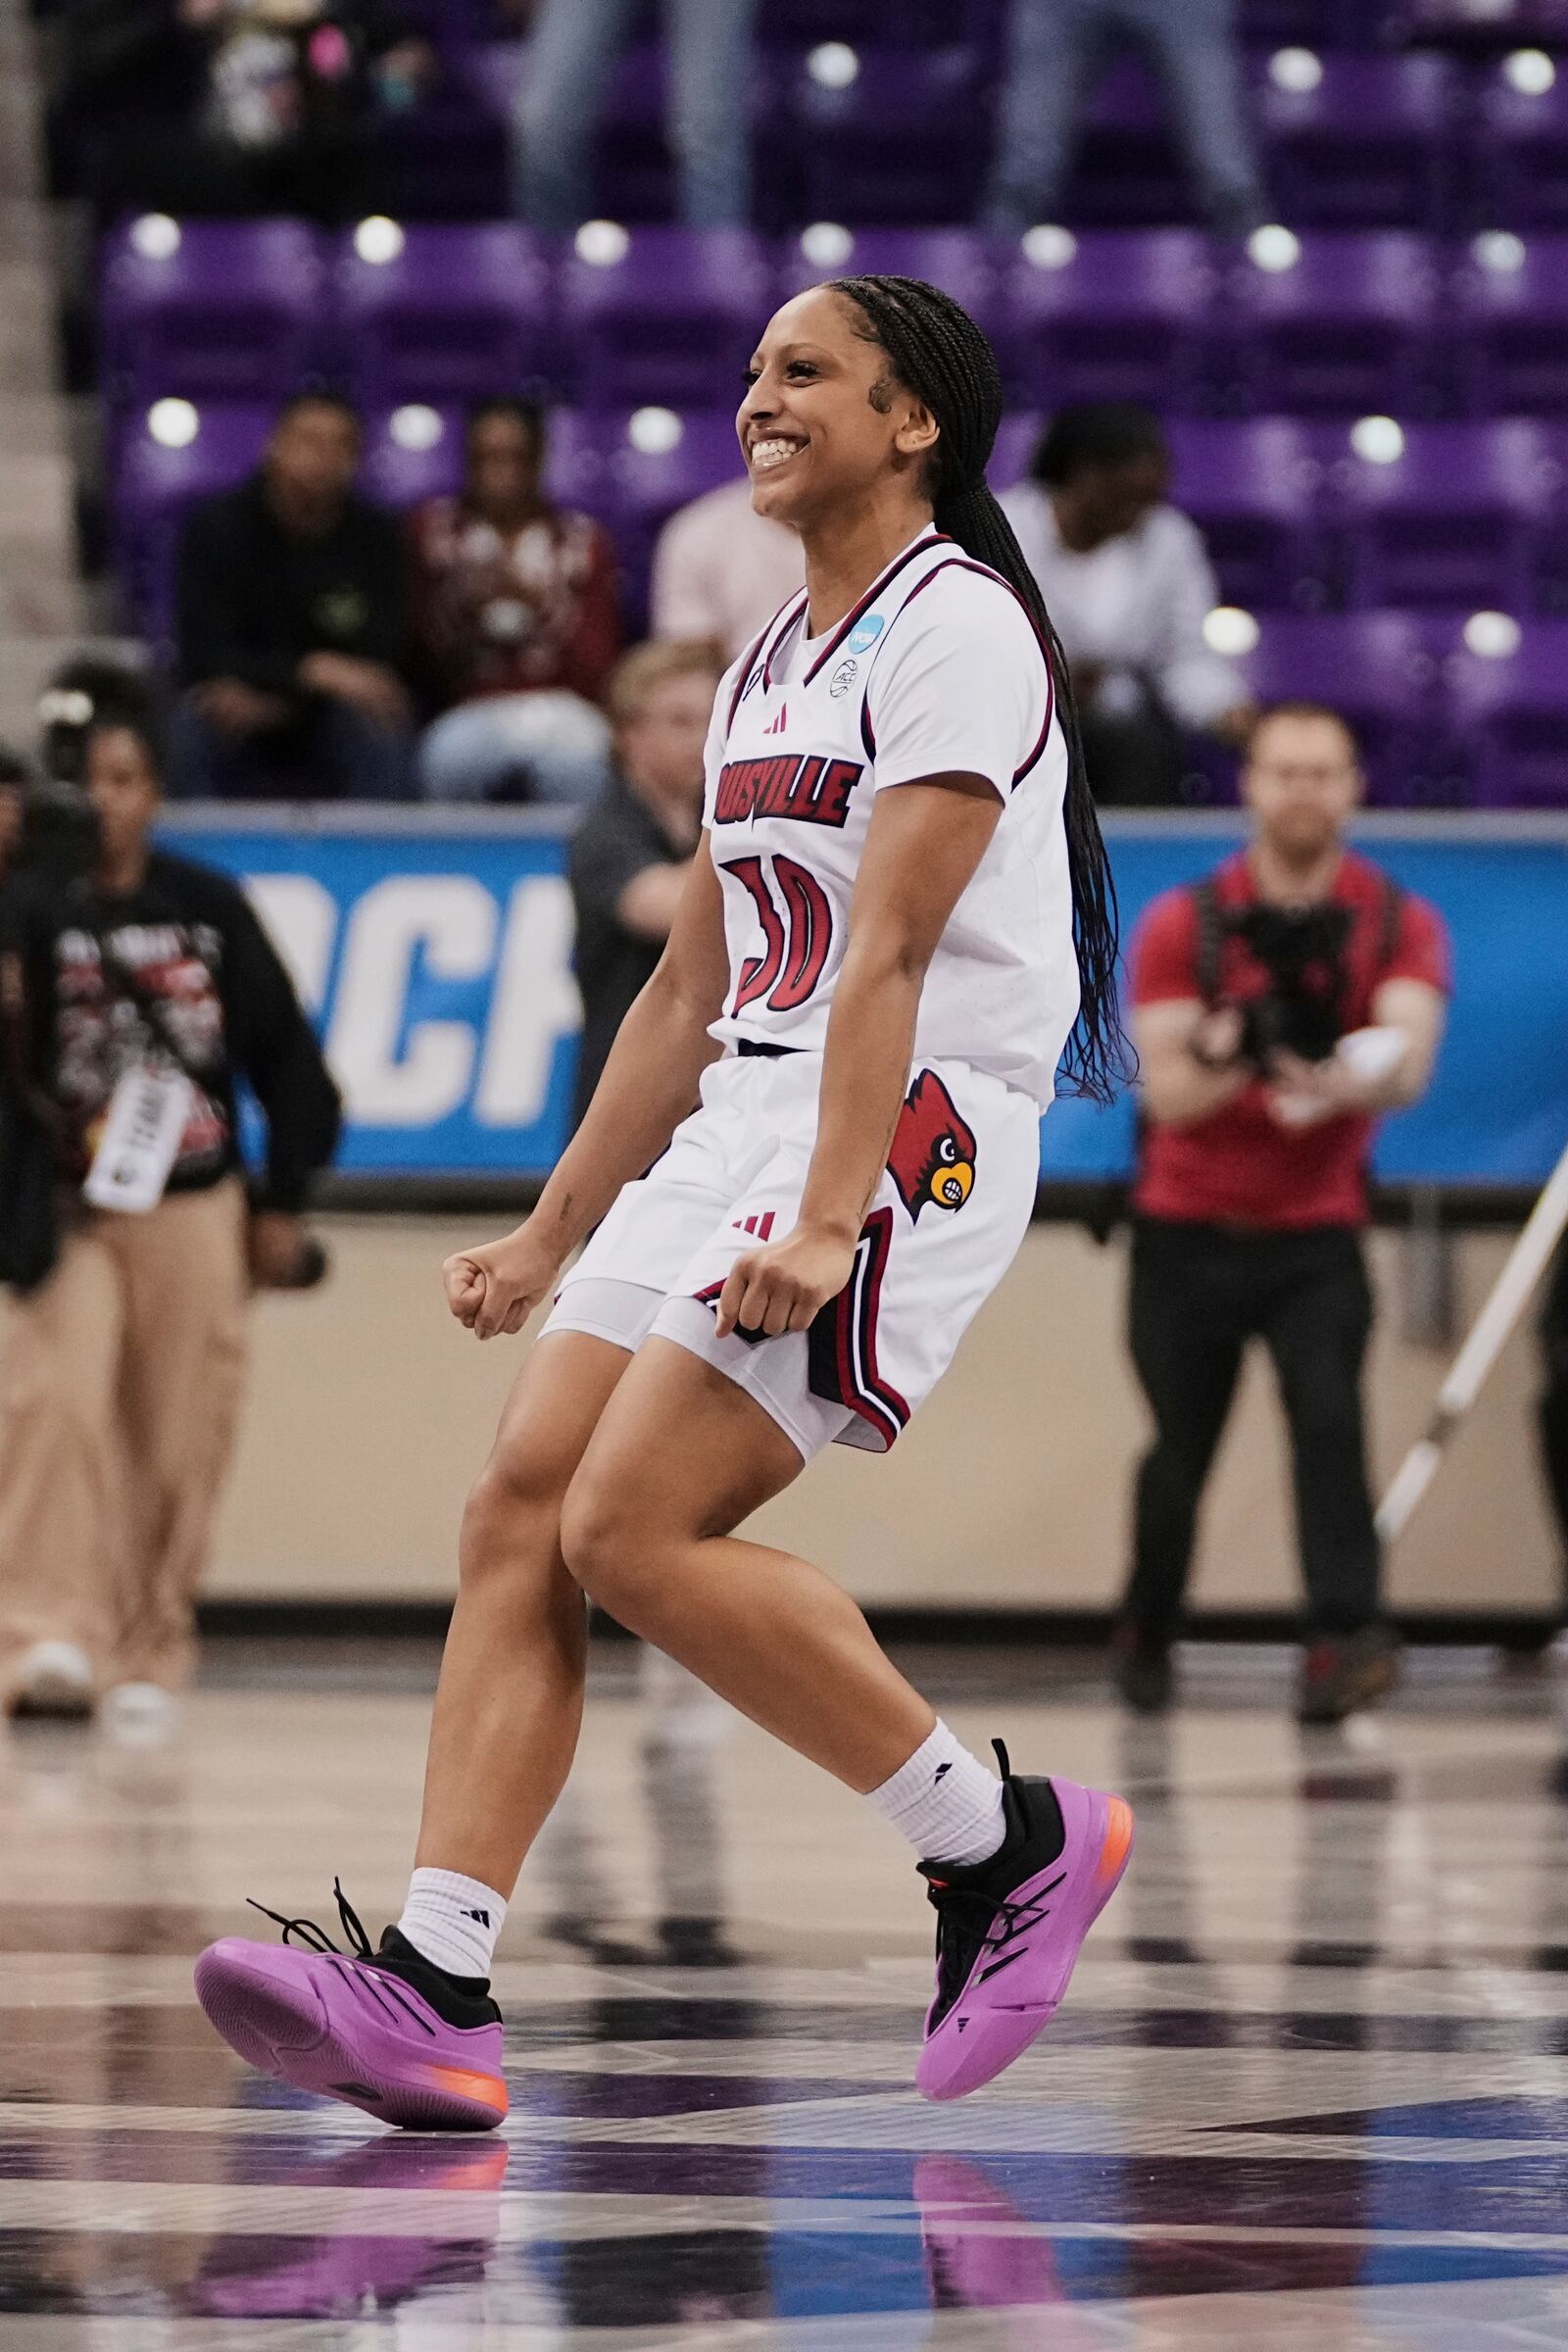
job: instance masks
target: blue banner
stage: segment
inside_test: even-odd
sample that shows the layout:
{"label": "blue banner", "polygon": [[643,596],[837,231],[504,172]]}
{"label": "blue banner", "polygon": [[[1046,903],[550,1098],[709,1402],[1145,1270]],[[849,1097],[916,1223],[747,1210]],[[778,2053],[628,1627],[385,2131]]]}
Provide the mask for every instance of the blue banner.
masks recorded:
{"label": "blue banner", "polygon": [[[253,813],[174,810],[163,833],[170,847],[221,867],[243,881],[290,965],[344,1091],[348,1118],[337,1166],[347,1173],[419,1177],[532,1175],[549,1169],[564,1144],[579,1010],[570,966],[572,925],[562,831],[550,819],[483,814],[452,826],[404,812],[324,812],[302,825]],[[1384,1179],[1456,1185],[1528,1185],[1543,1181],[1568,1139],[1568,826],[1506,820],[1388,818],[1367,823],[1359,844],[1407,889],[1435,901],[1454,935],[1455,1002],[1437,1080],[1421,1105],[1385,1123],[1375,1160]],[[1202,875],[1241,838],[1231,823],[1123,817],[1108,826],[1126,932],[1157,892]],[[1130,1101],[1105,1112],[1063,1099],[1042,1125],[1042,1172],[1047,1179],[1089,1181],[1126,1174],[1133,1131]]]}

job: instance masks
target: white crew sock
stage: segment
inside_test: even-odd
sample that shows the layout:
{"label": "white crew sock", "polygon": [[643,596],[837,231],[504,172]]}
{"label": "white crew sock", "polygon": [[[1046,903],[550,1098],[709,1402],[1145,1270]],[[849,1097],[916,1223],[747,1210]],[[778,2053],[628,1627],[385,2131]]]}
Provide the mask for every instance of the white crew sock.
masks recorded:
{"label": "white crew sock", "polygon": [[867,1800],[908,1838],[919,1859],[970,1864],[986,1860],[1000,1849],[1006,1832],[1002,1782],[961,1744],[941,1719],[930,1736],[899,1771],[868,1794]]}
{"label": "white crew sock", "polygon": [[421,1867],[413,1873],[407,1901],[398,1925],[399,1931],[423,1957],[456,1977],[489,1978],[495,1945],[506,1918],[508,1903],[493,1888],[464,1875]]}

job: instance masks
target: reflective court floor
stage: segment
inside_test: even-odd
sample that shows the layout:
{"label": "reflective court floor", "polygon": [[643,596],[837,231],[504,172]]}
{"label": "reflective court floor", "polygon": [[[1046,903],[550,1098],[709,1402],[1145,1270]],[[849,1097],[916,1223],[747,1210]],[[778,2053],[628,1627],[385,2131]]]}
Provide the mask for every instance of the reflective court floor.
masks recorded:
{"label": "reflective court floor", "polygon": [[400,1905],[417,1805],[429,1662],[217,1653],[178,1732],[161,1747],[117,1747],[103,1732],[18,1726],[0,1743],[0,2352],[1497,2352],[1568,2344],[1568,1745],[1549,1678],[1505,1680],[1480,1658],[1429,1657],[1396,1707],[1347,1736],[1298,1733],[1279,1661],[1257,1652],[1205,1653],[1168,1726],[1128,1724],[1086,1665],[923,1655],[920,1676],[965,1738],[1006,1737],[1016,1763],[1122,1788],[1139,1812],[1139,1849],[1052,2031],[1012,2072],[967,2103],[929,2107],[908,2086],[930,1966],[929,1914],[906,1852],[868,1810],[737,1722],[638,1682],[627,1650],[601,1666],[580,1763],[509,1920],[496,1984],[508,2014],[512,2120],[498,2140],[402,2136],[252,2076],[213,2035],[189,1995],[191,1958],[214,1935],[270,1929],[244,1898],[332,1925],[334,1872],[374,1935]]}

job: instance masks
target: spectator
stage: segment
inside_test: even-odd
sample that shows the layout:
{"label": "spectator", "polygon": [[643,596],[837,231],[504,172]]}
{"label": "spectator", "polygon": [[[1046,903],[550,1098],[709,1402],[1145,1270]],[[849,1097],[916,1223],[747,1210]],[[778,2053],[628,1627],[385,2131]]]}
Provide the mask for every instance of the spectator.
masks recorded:
{"label": "spectator", "polygon": [[[7,879],[0,929],[0,979],[12,1094],[49,1136],[66,1210],[49,1270],[17,1300],[0,1377],[0,1702],[16,1710],[82,1712],[108,1688],[144,1715],[163,1710],[193,1662],[193,1601],[232,1439],[241,1384],[247,1281],[290,1285],[307,1271],[300,1215],[310,1175],[331,1155],[338,1099],[281,964],[243,897],[227,878],[149,846],[159,797],[155,753],[145,724],[115,715],[90,729],[84,772],[98,831],[79,871],[54,861]],[[268,1120],[268,1169],[251,1209],[239,1172],[234,1087],[244,1077]],[[156,1141],[122,1131],[133,1089]]]}
{"label": "spectator", "polygon": [[651,587],[651,621],[655,637],[707,641],[727,667],[805,582],[800,535],[778,522],[754,513],[749,482],[743,478],[699,497],[667,519],[656,547]]}
{"label": "spectator", "polygon": [[1168,502],[1171,461],[1159,424],[1150,413],[1131,404],[1092,404],[1065,408],[1048,425],[1033,456],[1030,478],[1001,498],[1060,633],[1072,668],[1091,784],[1101,805],[1160,806],[1180,800],[1183,769],[1181,728],[1206,730],[1227,741],[1244,741],[1252,712],[1240,673],[1205,645],[1202,622],[1219,600],[1216,583],[1197,526]]}
{"label": "spectator", "polygon": [[467,431],[466,482],[460,497],[430,500],[413,518],[415,632],[424,678],[443,712],[425,733],[419,759],[424,793],[438,800],[484,800],[522,774],[539,800],[582,803],[603,781],[610,731],[599,705],[620,643],[614,555],[606,531],[584,514],[555,506],[541,491],[545,426],[542,409],[530,402],[496,399],[474,410]]}
{"label": "spectator", "polygon": [[411,21],[378,0],[295,0],[285,9],[266,0],[79,0],[60,18],[59,63],[49,119],[52,178],[57,193],[87,193],[105,217],[148,207],[179,214],[303,214],[327,222],[351,220],[391,198],[381,127],[417,102],[438,77],[434,51]]}
{"label": "spectator", "polygon": [[[630,27],[629,0],[540,0],[526,48],[515,121],[514,180],[518,215],[543,230],[569,233],[591,213],[588,157],[610,71]],[[759,0],[667,0],[668,134],[679,165],[681,216],[689,227],[707,229],[745,224],[751,212],[748,89],[752,30]]]}
{"label": "spectator", "polygon": [[300,394],[282,409],[259,471],[239,487],[201,503],[186,524],[179,552],[177,632],[183,698],[174,719],[172,785],[180,797],[404,800],[412,789],[411,708],[401,671],[408,648],[403,548],[396,521],[353,492],[362,433],[355,410],[333,394]]}
{"label": "spectator", "polygon": [[1252,840],[1202,884],[1161,897],[1141,922],[1133,947],[1133,1035],[1143,1069],[1143,1142],[1136,1189],[1129,1308],[1131,1351],[1156,1429],[1137,1481],[1133,1566],[1119,1638],[1122,1693],[1137,1707],[1164,1705],[1200,1500],[1250,1338],[1260,1338],[1273,1357],[1293,1443],[1297,1518],[1311,1635],[1298,1696],[1303,1721],[1336,1722],[1393,1685],[1395,1646],[1379,1622],[1380,1560],[1366,1473],[1360,1376],[1374,1309],[1358,1238],[1367,1216],[1366,1164],[1376,1115],[1414,1102],[1428,1084],[1444,1021],[1448,949],[1440,916],[1344,846],[1343,833],[1362,788],[1356,747],[1343,719],[1320,705],[1280,705],[1256,721],[1243,779]]}
{"label": "spectator", "polygon": [[1017,235],[1034,223],[1057,219],[1083,112],[1107,56],[1128,40],[1145,52],[1166,86],[1179,138],[1214,232],[1240,238],[1268,220],[1268,210],[1246,114],[1232,0],[1010,0],[1000,143],[987,193],[986,224],[1003,235]]}
{"label": "spectator", "polygon": [[720,670],[704,645],[653,642],[631,651],[615,668],[610,698],[614,726],[615,769],[572,840],[569,872],[577,924],[576,971],[583,1002],[584,1023],[577,1063],[573,1128],[585,1112],[622,1019],[659,961],[700,835],[704,787],[704,750]]}

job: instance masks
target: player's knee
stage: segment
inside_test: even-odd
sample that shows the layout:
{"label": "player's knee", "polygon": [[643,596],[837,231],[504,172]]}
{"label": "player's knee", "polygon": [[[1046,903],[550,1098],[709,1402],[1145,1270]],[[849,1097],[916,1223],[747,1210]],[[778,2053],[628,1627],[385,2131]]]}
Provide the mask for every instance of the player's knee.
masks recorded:
{"label": "player's knee", "polygon": [[609,1481],[580,1476],[570,1487],[562,1509],[561,1546],[567,1569],[586,1594],[632,1632],[643,1632],[653,1584],[651,1572],[656,1548],[629,1498]]}
{"label": "player's knee", "polygon": [[520,1563],[553,1558],[568,1471],[533,1454],[504,1452],[499,1447],[486,1463],[470,1491],[465,1507],[460,1542],[460,1575],[466,1586],[515,1577]]}

